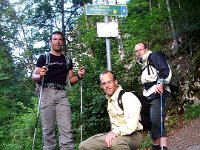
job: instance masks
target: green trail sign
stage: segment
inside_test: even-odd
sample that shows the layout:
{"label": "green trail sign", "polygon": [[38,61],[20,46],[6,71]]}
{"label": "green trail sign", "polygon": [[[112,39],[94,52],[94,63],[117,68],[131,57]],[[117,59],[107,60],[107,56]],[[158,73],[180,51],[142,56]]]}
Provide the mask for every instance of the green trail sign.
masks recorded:
{"label": "green trail sign", "polygon": [[86,15],[101,15],[116,16],[123,16],[123,17],[127,16],[128,12],[127,10],[127,6],[125,5],[86,5]]}

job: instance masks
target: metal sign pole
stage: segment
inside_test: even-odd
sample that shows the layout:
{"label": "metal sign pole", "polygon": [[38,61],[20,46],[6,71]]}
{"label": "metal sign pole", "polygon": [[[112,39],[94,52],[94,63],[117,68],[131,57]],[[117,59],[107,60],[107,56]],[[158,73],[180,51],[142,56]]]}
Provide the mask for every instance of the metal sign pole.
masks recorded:
{"label": "metal sign pole", "polygon": [[[108,37],[105,38],[106,42],[106,46],[107,58],[107,69],[111,71],[112,70],[111,63],[111,53],[110,38]],[[110,22],[109,21],[108,16],[106,15],[104,16],[105,22],[106,23]],[[104,0],[104,4],[106,5],[107,4],[107,0]]]}
{"label": "metal sign pole", "polygon": [[[105,38],[106,42],[106,46],[107,58],[107,69],[111,71],[112,70],[111,63],[111,52],[110,39],[111,38],[107,37]],[[105,23],[108,23],[108,16],[105,16]]]}

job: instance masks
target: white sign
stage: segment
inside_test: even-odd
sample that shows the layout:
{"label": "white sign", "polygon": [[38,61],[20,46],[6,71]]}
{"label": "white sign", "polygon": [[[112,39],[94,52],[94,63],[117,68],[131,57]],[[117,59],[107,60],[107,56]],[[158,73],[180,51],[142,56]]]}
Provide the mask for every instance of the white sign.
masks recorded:
{"label": "white sign", "polygon": [[118,37],[119,33],[118,28],[118,23],[116,22],[102,23],[98,23],[97,21],[97,31],[98,37]]}

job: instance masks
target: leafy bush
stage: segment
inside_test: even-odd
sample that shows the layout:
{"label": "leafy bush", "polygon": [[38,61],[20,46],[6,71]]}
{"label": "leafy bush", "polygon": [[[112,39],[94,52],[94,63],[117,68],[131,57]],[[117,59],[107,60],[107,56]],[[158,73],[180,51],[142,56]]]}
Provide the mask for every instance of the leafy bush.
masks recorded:
{"label": "leafy bush", "polygon": [[[4,131],[3,133],[5,134],[0,134],[0,135],[2,139],[0,149],[7,150],[18,150],[31,149],[34,130],[35,124],[35,119],[36,109],[28,109],[25,113],[21,113],[15,116],[16,117],[12,119],[7,122],[2,128],[6,129],[8,130],[2,130]],[[42,142],[41,138],[42,136],[40,122],[38,122],[37,132],[36,136],[35,149],[41,149],[41,142]]]}
{"label": "leafy bush", "polygon": [[147,148],[151,146],[151,140],[149,134],[145,134],[144,137],[143,141],[140,147],[140,149],[142,149]]}
{"label": "leafy bush", "polygon": [[198,104],[199,105],[194,104],[196,105],[188,105],[186,106],[186,110],[183,115],[185,119],[192,119],[200,115],[200,105]]}

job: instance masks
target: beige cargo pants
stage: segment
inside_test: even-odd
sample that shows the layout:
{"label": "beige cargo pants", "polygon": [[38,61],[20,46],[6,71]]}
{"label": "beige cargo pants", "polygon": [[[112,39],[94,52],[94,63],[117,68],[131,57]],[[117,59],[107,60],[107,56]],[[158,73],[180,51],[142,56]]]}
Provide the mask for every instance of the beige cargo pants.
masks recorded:
{"label": "beige cargo pants", "polygon": [[57,125],[59,133],[59,144],[60,150],[74,150],[74,143],[72,138],[71,119],[71,110],[70,105],[67,98],[66,91],[64,90],[56,90],[48,88],[43,88],[43,92],[42,93],[40,109],[41,113],[42,132],[43,136],[43,150],[55,150],[56,148],[56,138],[55,131],[56,125]]}

